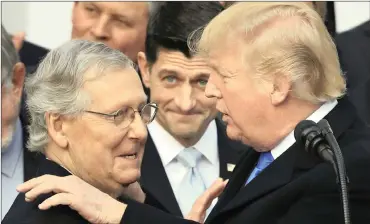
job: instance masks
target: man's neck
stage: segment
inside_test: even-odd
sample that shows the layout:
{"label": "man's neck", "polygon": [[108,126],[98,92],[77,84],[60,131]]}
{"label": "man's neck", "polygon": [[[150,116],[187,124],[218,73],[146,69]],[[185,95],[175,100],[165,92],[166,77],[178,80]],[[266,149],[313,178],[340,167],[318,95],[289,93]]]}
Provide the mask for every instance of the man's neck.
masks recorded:
{"label": "man's neck", "polygon": [[206,131],[210,123],[211,122],[205,123],[204,122],[200,129],[197,133],[187,138],[184,138],[180,136],[176,135],[175,135],[165,128],[160,122],[161,121],[156,120],[160,126],[164,129],[177,141],[186,148],[193,146],[200,140]]}
{"label": "man's neck", "polygon": [[276,113],[274,120],[270,125],[270,130],[274,130],[270,134],[275,137],[270,140],[265,146],[265,147],[262,151],[270,150],[277,146],[281,141],[293,131],[298,123],[308,117],[317,110],[319,109],[322,104],[315,104],[307,102],[301,100],[291,99],[287,104],[277,109]]}

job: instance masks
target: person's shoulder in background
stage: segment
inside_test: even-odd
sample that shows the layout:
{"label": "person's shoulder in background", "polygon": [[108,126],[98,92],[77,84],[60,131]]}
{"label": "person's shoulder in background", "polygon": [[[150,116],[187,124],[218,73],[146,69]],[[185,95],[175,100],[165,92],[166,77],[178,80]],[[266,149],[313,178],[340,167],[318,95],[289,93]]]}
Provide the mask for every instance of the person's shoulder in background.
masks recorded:
{"label": "person's shoulder in background", "polygon": [[20,51],[19,52],[20,60],[26,65],[27,74],[34,73],[38,65],[41,60],[49,51],[49,49],[43,47],[25,40]]}
{"label": "person's shoulder in background", "polygon": [[339,34],[334,38],[337,46],[340,63],[347,82],[347,94],[350,100],[355,106],[360,116],[369,124],[370,124],[370,68],[370,20],[369,20],[352,29]]}

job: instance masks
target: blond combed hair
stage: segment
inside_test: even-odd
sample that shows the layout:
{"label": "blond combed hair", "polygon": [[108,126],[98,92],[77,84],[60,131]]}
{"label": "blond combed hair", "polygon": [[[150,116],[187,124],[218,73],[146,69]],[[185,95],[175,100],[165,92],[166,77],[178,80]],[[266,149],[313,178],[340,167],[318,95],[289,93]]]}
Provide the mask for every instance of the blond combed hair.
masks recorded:
{"label": "blond combed hair", "polygon": [[316,103],[329,101],[343,96],[346,88],[345,80],[341,72],[336,47],[320,16],[310,5],[303,2],[240,2],[231,6],[216,17],[206,26],[199,36],[196,31],[189,39],[192,48],[203,54],[209,54],[220,46],[226,46],[229,50],[235,48],[235,52],[241,52],[242,63],[252,70],[255,78],[259,80],[271,81],[285,75],[291,83],[291,93],[294,97]]}

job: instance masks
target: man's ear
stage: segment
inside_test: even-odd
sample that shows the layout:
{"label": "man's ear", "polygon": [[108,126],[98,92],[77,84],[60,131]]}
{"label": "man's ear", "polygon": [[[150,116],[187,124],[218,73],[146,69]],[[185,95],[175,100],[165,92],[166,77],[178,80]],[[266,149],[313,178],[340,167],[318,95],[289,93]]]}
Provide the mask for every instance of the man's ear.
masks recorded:
{"label": "man's ear", "polygon": [[291,81],[287,76],[283,75],[281,75],[274,79],[273,84],[273,88],[271,92],[271,103],[275,106],[277,106],[281,104],[287,99],[292,86]]}
{"label": "man's ear", "polygon": [[19,99],[21,98],[24,85],[24,81],[26,72],[25,66],[23,63],[19,62],[17,63],[16,63],[13,69],[13,73],[12,82],[13,86],[12,91],[14,95],[17,99]]}
{"label": "man's ear", "polygon": [[61,148],[65,149],[68,145],[68,140],[67,136],[66,136],[63,128],[64,122],[68,121],[64,119],[62,119],[64,118],[60,115],[48,112],[46,112],[45,117],[47,128],[49,135],[49,136],[53,141],[53,142]]}
{"label": "man's ear", "polygon": [[142,81],[146,88],[150,88],[150,80],[149,63],[147,61],[146,56],[144,52],[139,52],[138,55],[137,59],[138,61],[138,65],[140,70],[141,78],[142,76]]}

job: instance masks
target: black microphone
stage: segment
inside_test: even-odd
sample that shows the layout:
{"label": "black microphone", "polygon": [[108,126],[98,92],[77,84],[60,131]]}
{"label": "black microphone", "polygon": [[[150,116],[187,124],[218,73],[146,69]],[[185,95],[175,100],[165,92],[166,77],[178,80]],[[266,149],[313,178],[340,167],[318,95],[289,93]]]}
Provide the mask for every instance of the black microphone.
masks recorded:
{"label": "black microphone", "polygon": [[349,180],[346,174],[345,166],[344,161],[340,147],[327,120],[323,119],[318,123],[318,124],[321,129],[323,135],[333,150],[334,152],[336,163],[338,169],[339,179],[341,189],[342,203],[344,211],[345,223],[350,223],[350,215],[348,201],[348,194],[347,185],[349,182]]}
{"label": "black microphone", "polygon": [[303,120],[297,125],[294,131],[294,136],[297,142],[301,146],[309,153],[324,160],[329,162],[334,165],[335,171],[336,169],[335,162],[333,153],[330,148],[322,134],[320,129],[318,125],[314,122],[309,120]]}
{"label": "black microphone", "polygon": [[294,136],[298,144],[302,147],[309,153],[331,163],[335,171],[337,178],[337,184],[339,181],[341,188],[341,192],[343,209],[344,213],[345,224],[350,224],[350,216],[348,204],[348,197],[346,177],[344,164],[343,159],[340,148],[337,142],[329,124],[326,120],[320,121],[318,125],[314,122],[309,120],[302,120],[296,127],[294,131]]}

